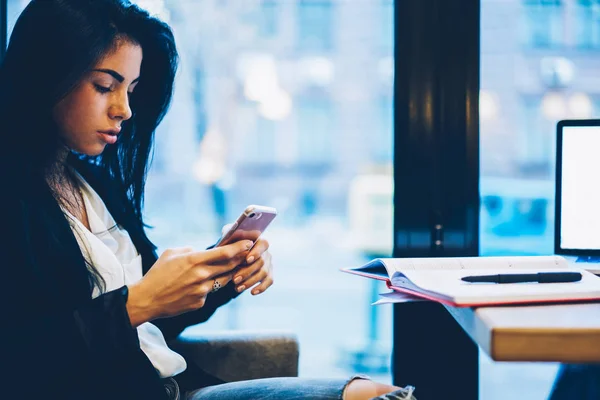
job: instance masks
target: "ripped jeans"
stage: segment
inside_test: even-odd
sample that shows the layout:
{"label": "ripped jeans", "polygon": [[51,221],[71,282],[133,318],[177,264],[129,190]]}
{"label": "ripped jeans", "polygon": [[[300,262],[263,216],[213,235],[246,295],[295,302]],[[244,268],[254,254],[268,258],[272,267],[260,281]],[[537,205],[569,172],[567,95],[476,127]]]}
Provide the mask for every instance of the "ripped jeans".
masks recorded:
{"label": "ripped jeans", "polygon": [[[272,400],[310,399],[319,400],[342,400],[345,388],[353,379],[370,379],[363,375],[354,375],[347,379],[326,379],[294,378],[269,378],[227,383],[210,386],[180,394],[178,387],[172,387],[168,389],[172,399],[185,400]],[[381,399],[398,400],[416,400],[412,395],[412,388],[405,391],[397,392],[386,397],[382,396]],[[176,382],[172,382],[176,386]]]}

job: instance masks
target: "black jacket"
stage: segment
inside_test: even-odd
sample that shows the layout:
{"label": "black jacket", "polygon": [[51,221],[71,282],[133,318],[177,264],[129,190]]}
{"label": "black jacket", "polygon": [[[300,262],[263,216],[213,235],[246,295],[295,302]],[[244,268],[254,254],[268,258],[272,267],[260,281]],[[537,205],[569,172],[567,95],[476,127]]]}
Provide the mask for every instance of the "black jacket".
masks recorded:
{"label": "black jacket", "polygon": [[[4,233],[0,242],[2,277],[2,321],[0,341],[1,383],[0,398],[17,398],[86,399],[166,399],[165,393],[158,374],[140,347],[136,329],[132,328],[126,310],[128,291],[126,286],[91,299],[93,285],[90,281],[83,256],[69,224],[47,187],[39,182],[10,179],[10,171],[3,171],[5,187],[1,202],[4,220],[2,224]],[[72,164],[103,199],[112,216],[120,226],[127,230],[142,259],[144,274],[157,260],[156,248],[146,235],[143,227],[135,218],[125,199],[125,194],[104,171],[90,163],[72,158]],[[221,306],[237,295],[231,284],[218,292],[208,296],[205,306],[199,310],[178,316],[153,321],[162,331],[167,341],[175,337],[188,326],[205,321]]]}

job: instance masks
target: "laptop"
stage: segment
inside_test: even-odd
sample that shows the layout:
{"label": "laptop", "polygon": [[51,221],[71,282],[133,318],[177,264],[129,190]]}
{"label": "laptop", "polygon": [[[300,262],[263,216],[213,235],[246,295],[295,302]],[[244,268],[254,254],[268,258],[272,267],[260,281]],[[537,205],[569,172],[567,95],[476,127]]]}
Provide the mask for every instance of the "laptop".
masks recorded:
{"label": "laptop", "polygon": [[595,120],[567,120],[559,121],[557,125],[555,222],[554,249],[555,254],[564,256],[571,262],[596,274],[600,274],[600,119]]}

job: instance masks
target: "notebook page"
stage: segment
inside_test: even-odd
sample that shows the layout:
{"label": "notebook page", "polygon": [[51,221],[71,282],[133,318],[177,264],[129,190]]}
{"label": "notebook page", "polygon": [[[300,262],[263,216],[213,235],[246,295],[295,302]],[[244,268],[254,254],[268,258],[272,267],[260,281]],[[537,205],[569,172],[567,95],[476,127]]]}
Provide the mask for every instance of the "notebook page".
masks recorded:
{"label": "notebook page", "polygon": [[[489,274],[489,270],[484,269],[476,270],[446,270],[442,271],[436,270],[406,271],[404,274],[414,286],[419,287],[422,291],[440,295],[457,303],[470,303],[502,301],[511,301],[544,299],[548,300],[567,299],[596,298],[600,296],[600,278],[584,270],[571,268],[570,270],[580,272],[582,276],[582,281],[567,283],[528,283],[506,284],[474,283],[463,282],[460,278],[470,275],[482,275]],[[509,273],[531,273],[530,269],[513,269]],[[552,272],[552,268],[542,269],[536,272]]]}
{"label": "notebook page", "polygon": [[537,269],[560,268],[568,268],[568,263],[566,259],[560,256],[504,256],[502,257],[478,257],[444,258],[385,258],[381,259],[384,263],[388,272],[400,272],[411,270],[450,270],[473,269],[499,270],[516,269]]}

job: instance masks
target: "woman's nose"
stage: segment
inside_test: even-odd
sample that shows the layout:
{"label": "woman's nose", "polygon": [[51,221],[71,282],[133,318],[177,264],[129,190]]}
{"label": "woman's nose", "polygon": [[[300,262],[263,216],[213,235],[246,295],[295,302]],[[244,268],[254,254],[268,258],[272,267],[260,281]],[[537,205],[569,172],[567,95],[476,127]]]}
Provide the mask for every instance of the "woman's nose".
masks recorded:
{"label": "woman's nose", "polygon": [[132,111],[130,107],[129,102],[128,94],[127,93],[120,95],[116,102],[110,106],[109,111],[109,116],[113,119],[118,119],[123,121],[130,119],[132,115]]}

